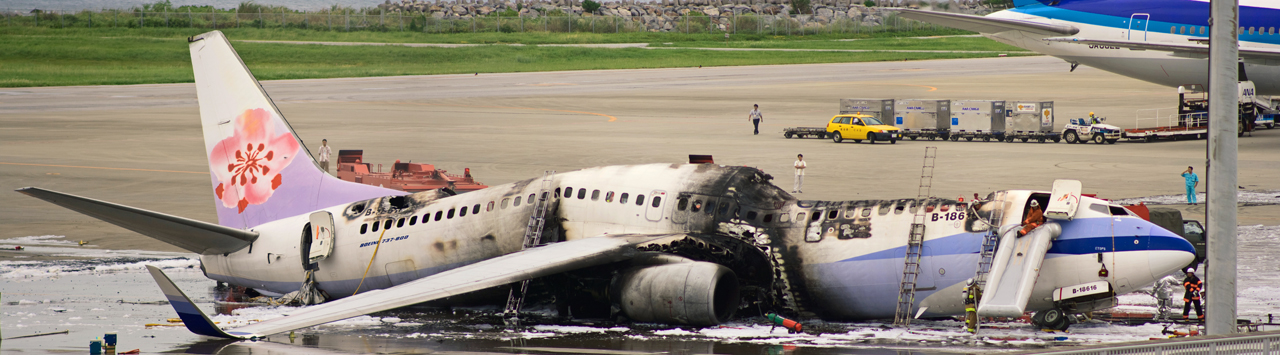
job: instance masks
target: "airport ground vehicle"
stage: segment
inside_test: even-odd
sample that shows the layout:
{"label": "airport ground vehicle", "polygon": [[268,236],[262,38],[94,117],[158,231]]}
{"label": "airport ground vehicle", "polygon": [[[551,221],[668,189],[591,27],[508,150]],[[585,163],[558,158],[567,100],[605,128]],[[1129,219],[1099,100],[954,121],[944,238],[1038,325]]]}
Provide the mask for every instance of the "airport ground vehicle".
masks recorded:
{"label": "airport ground vehicle", "polygon": [[789,127],[783,129],[784,137],[789,139],[794,137],[799,138],[809,138],[809,137],[821,139],[827,138],[827,130],[823,127]]}
{"label": "airport ground vehicle", "polygon": [[1078,143],[1087,143],[1091,141],[1100,144],[1106,143],[1113,144],[1117,142],[1122,136],[1122,131],[1119,127],[1107,124],[1103,124],[1105,117],[1091,117],[1087,118],[1081,118],[1071,119],[1069,124],[1064,127],[1063,136],[1067,143],[1071,144]]}
{"label": "airport ground vehicle", "polygon": [[873,116],[858,114],[834,115],[826,128],[828,135],[836,143],[840,143],[845,139],[850,139],[859,142],[866,140],[873,145],[877,141],[889,141],[892,145],[902,138],[902,134],[899,128],[885,124]]}
{"label": "airport ground vehicle", "polygon": [[[1139,110],[1137,120],[1138,127],[1123,130],[1122,138],[1149,142],[1161,139],[1202,139],[1208,137],[1208,115],[1209,103],[1206,89],[1199,85],[1185,85],[1179,87],[1179,102],[1176,114],[1162,112],[1169,109],[1153,109]],[[1243,80],[1238,83],[1238,137],[1253,131],[1259,125],[1266,125],[1268,121],[1264,118],[1268,112],[1273,112],[1267,100],[1258,100],[1255,96],[1254,82]],[[1270,121],[1271,126],[1274,126],[1274,114]]]}

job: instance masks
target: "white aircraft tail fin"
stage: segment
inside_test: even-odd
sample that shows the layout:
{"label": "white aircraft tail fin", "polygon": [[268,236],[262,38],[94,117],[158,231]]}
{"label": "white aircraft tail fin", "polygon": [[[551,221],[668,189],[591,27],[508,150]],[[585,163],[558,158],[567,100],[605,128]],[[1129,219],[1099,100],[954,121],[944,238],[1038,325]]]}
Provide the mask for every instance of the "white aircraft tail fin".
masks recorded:
{"label": "white aircraft tail fin", "polygon": [[188,38],[195,78],[202,125],[219,222],[223,226],[243,229],[282,218],[304,214],[320,209],[354,201],[389,195],[397,195],[403,192],[339,180],[321,169],[306,147],[220,31],[214,31]]}
{"label": "white aircraft tail fin", "polygon": [[1002,239],[989,275],[986,288],[983,292],[977,311],[978,315],[984,317],[1019,317],[1023,315],[1037,279],[1041,265],[1053,239],[1061,234],[1061,226],[1056,223],[1049,222],[1035,229],[1022,238],[1017,236],[1018,228],[1008,228],[1002,231]]}

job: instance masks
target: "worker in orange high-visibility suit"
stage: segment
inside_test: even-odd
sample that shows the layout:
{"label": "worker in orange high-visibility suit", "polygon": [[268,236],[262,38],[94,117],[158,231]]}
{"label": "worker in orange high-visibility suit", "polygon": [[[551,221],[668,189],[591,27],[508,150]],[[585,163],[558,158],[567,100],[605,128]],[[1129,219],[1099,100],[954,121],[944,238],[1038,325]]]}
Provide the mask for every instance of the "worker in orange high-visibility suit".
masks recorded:
{"label": "worker in orange high-visibility suit", "polygon": [[1183,320],[1189,319],[1189,313],[1193,303],[1199,320],[1204,318],[1201,302],[1201,291],[1203,287],[1203,281],[1196,276],[1193,268],[1186,268],[1186,277],[1182,283],[1185,289],[1184,298],[1184,303]]}
{"label": "worker in orange high-visibility suit", "polygon": [[1024,236],[1036,228],[1045,223],[1045,219],[1044,214],[1037,200],[1032,200],[1030,204],[1030,209],[1023,223],[1023,227],[1018,234],[1019,237]]}

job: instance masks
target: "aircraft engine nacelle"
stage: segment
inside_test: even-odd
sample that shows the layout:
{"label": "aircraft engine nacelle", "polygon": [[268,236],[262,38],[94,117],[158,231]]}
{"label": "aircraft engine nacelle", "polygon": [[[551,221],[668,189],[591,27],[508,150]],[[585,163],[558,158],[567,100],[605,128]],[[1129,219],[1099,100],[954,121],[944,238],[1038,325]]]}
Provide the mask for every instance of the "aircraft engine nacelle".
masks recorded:
{"label": "aircraft engine nacelle", "polygon": [[728,320],[740,303],[738,279],[730,269],[718,264],[706,262],[684,262],[671,264],[637,267],[624,270],[612,280],[611,293],[626,315],[635,321],[706,326],[716,325]]}

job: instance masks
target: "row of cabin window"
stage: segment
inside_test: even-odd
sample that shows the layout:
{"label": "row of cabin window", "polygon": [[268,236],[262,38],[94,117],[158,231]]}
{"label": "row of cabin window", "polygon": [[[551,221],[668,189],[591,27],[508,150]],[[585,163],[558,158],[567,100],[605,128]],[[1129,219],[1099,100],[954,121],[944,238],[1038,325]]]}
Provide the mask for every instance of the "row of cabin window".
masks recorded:
{"label": "row of cabin window", "polygon": [[[1198,28],[1198,35],[1204,35],[1206,31],[1206,27],[1202,26],[1191,26],[1188,32],[1188,26],[1182,26],[1178,27],[1170,27],[1170,34],[1196,34]],[[1239,28],[1239,33],[1252,35],[1256,33],[1260,35],[1264,34],[1268,35],[1272,35],[1276,34],[1276,27],[1248,27],[1247,30],[1244,26]]]}
{"label": "row of cabin window", "polygon": [[[685,211],[687,207],[690,212],[704,211],[708,215],[713,214],[716,209],[713,201],[707,201],[709,205],[704,207],[702,199],[694,199],[691,206],[688,197],[678,197],[677,211]],[[892,209],[896,214],[900,214],[908,209],[904,204],[898,204],[891,208],[880,208],[880,215],[887,215]],[[730,203],[726,201],[719,204],[719,214],[723,215],[729,212]],[[940,212],[945,212],[950,209],[951,205],[934,205],[925,207],[928,212],[932,212],[934,207],[939,207]],[[851,219],[856,217],[855,207],[848,207],[845,211],[845,219]],[[778,217],[778,223],[790,223],[790,213],[780,213]],[[827,219],[836,219],[839,215],[839,209],[834,209],[827,211]],[[746,221],[754,221],[759,214],[755,211],[748,211],[745,217]],[[862,207],[861,212],[861,217],[869,217],[871,213],[871,207]],[[774,219],[774,214],[765,214],[762,220],[763,223],[771,223]],[[810,216],[810,221],[818,221],[822,218],[822,213],[815,213]],[[802,211],[796,215],[796,220],[804,220],[806,213]],[[917,205],[913,203],[910,209],[913,214],[917,208]],[[738,211],[734,210],[736,217]]]}
{"label": "row of cabin window", "polygon": [[[574,198],[575,189],[572,187],[565,187],[561,195],[562,190],[558,188],[554,191],[557,198],[562,197],[566,199]],[[603,192],[604,202],[609,203],[613,203],[615,196],[615,191]],[[616,195],[620,204],[627,204],[630,198],[630,194],[626,192]],[[582,200],[587,198],[587,188],[578,188],[576,191],[576,198]],[[590,192],[590,199],[595,202],[601,199],[602,191],[597,189]],[[637,206],[643,206],[645,202],[645,195],[641,194],[635,195],[634,204]],[[651,207],[657,208],[661,206],[661,196],[654,196],[651,200]]]}
{"label": "row of cabin window", "polygon": [[[439,221],[443,219],[451,219],[455,217],[455,212],[458,217],[462,217],[467,216],[469,209],[472,216],[481,212],[481,204],[476,204],[470,207],[454,208],[444,211],[443,210],[434,212],[434,221]],[[377,222],[370,224],[362,224],[359,234],[364,234],[370,232],[376,232],[380,229],[391,229],[393,222],[397,228],[403,227],[406,223],[406,218],[399,218],[398,220],[388,219],[381,223]],[[499,208],[503,209],[507,208],[509,203],[514,207],[520,206],[522,198],[522,196],[518,196],[513,199],[511,198],[505,198],[500,201]],[[429,212],[421,216],[421,221],[424,225],[432,220],[432,213]],[[412,226],[418,224],[418,216],[412,216],[407,219],[408,225]],[[489,201],[483,211],[488,212],[494,210],[495,206],[495,201]],[[537,194],[528,194],[525,204],[532,204]],[[373,225],[370,231],[370,225]]]}

